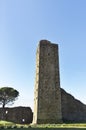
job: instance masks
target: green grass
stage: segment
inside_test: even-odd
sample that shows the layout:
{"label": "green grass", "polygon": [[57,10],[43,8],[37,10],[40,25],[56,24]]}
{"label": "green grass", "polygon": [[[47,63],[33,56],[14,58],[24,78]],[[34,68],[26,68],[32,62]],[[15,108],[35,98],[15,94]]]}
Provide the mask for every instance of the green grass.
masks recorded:
{"label": "green grass", "polygon": [[53,128],[63,128],[61,127],[68,128],[72,128],[76,127],[80,128],[78,127],[83,128],[85,127],[86,129],[86,123],[74,123],[76,124],[71,123],[69,124],[44,124],[36,125],[32,125],[32,127],[33,127],[37,128],[35,127],[40,128],[46,128],[44,127]]}
{"label": "green grass", "polygon": [[[21,128],[26,128],[30,127],[30,125],[26,125],[18,124],[12,122],[4,121],[1,120],[0,123],[0,128],[18,128],[18,129]],[[1,130],[2,129],[0,129],[0,130]]]}
{"label": "green grass", "polygon": [[[14,128],[16,129],[11,128],[7,128],[7,129],[8,130],[86,130],[86,128]],[[7,130],[5,128],[4,130]],[[2,130],[4,129],[0,129],[1,130]]]}
{"label": "green grass", "polygon": [[82,123],[72,124],[73,123],[67,124],[43,124],[37,125],[29,124],[31,125],[27,124],[23,125],[19,124],[16,124],[12,122],[2,121],[0,121],[0,130],[6,129],[7,127],[7,130],[49,130],[47,129],[54,130],[54,129],[61,130],[86,130],[86,123]]}

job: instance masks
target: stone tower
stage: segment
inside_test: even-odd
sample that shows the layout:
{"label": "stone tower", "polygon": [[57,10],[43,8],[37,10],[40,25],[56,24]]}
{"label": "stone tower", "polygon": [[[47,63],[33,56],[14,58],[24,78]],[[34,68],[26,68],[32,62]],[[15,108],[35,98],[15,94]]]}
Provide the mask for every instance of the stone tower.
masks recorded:
{"label": "stone tower", "polygon": [[41,124],[44,123],[60,123],[62,119],[61,106],[61,99],[60,84],[59,67],[59,59],[58,50],[58,46],[57,44],[53,44],[49,41],[45,40],[41,40],[39,43],[36,54],[36,77],[35,81],[34,102],[34,112],[33,123]]}

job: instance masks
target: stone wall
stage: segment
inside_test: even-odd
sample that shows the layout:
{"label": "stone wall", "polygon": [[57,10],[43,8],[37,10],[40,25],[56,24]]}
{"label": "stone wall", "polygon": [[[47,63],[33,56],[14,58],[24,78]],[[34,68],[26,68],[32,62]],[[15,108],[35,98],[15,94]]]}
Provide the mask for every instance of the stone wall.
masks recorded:
{"label": "stone wall", "polygon": [[73,97],[73,96],[66,92],[65,90],[61,89],[61,99],[62,113],[62,118],[63,122],[75,122],[73,123],[78,122],[86,122],[86,105],[81,102]]}
{"label": "stone wall", "polygon": [[36,77],[35,82],[34,103],[34,123],[54,123],[61,122],[62,117],[61,112],[61,101],[60,84],[59,67],[59,61],[58,50],[58,46],[57,44],[53,44],[50,42],[46,40],[41,40],[37,49],[36,58]]}
{"label": "stone wall", "polygon": [[5,109],[1,108],[0,109],[0,120],[4,120],[9,121],[16,123],[27,124],[32,123],[33,118],[33,114],[31,108],[29,107],[15,107],[13,108],[3,108]]}
{"label": "stone wall", "polygon": [[86,122],[86,105],[85,105],[71,95],[61,88],[60,89],[60,85],[59,66],[59,60],[58,45],[56,44],[54,44],[46,40],[41,40],[39,43],[37,50],[36,57],[36,77],[35,81],[34,100],[34,112],[33,123],[39,123],[37,124],[47,123],[51,123],[66,122]]}

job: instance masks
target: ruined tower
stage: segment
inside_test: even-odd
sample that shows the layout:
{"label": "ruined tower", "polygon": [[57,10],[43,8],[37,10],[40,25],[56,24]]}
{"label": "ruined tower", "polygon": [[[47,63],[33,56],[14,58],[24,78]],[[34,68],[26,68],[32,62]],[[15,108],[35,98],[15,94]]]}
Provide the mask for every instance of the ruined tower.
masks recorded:
{"label": "ruined tower", "polygon": [[39,123],[37,124],[46,123],[57,123],[61,122],[62,118],[61,107],[61,99],[60,84],[59,67],[59,61],[58,46],[57,44],[53,44],[49,41],[45,40],[41,40],[39,43],[36,54],[36,77],[35,81],[34,102],[34,112],[33,123]]}

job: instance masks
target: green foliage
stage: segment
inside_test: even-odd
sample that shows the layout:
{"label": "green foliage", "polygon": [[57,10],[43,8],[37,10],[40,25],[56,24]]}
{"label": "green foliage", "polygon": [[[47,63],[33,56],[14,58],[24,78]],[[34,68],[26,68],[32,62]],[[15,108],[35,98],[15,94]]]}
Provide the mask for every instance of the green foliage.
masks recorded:
{"label": "green foliage", "polygon": [[19,95],[19,92],[13,88],[9,87],[4,87],[0,88],[0,106],[1,104],[4,109],[5,105],[10,103],[12,105]]}

